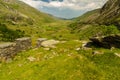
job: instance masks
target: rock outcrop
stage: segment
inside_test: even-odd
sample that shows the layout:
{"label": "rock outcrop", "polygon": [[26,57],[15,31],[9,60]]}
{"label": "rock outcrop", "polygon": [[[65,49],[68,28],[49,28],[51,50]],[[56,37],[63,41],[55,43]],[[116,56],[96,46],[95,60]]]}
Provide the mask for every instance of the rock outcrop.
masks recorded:
{"label": "rock outcrop", "polygon": [[[14,58],[17,53],[22,51],[27,50],[31,48],[32,48],[32,42],[30,37],[23,37],[25,38],[20,38],[16,39],[16,41],[12,43],[4,43],[0,44],[0,62],[4,60],[5,61],[13,60],[11,59]],[[57,40],[51,40],[53,39],[49,40],[48,40],[45,38],[39,38],[37,41],[36,47],[39,48],[40,47],[44,47],[44,50],[50,50],[50,48],[56,48],[56,46],[55,45],[61,42]],[[27,58],[31,61],[32,61],[36,60],[32,57]]]}
{"label": "rock outcrop", "polygon": [[8,59],[13,57],[16,53],[16,43],[4,43],[0,45],[0,60],[4,60],[4,61]]}
{"label": "rock outcrop", "polygon": [[120,25],[120,18],[119,20],[120,16],[120,0],[108,0],[106,4],[100,9],[100,13],[99,17],[98,17],[94,20],[98,23],[103,24],[109,24],[107,25],[111,24]]}
{"label": "rock outcrop", "polygon": [[109,49],[113,47],[118,48],[120,48],[120,35],[112,35],[108,36],[96,37],[90,38],[92,44],[99,47],[109,48]]}
{"label": "rock outcrop", "polygon": [[15,44],[16,42],[16,51],[18,52],[24,50],[30,49],[32,46],[31,42],[32,44],[31,38],[27,37],[23,37],[25,38],[20,38],[16,39]]}
{"label": "rock outcrop", "polygon": [[[90,24],[98,24],[105,25],[109,25],[113,24],[117,26],[120,26],[120,0],[108,0],[104,5],[102,8],[90,11],[89,11],[83,15],[81,16],[77,19],[79,21],[77,23]],[[81,24],[77,24],[79,25]]]}
{"label": "rock outcrop", "polygon": [[36,47],[38,48],[42,46],[41,43],[47,40],[46,38],[40,38],[37,40],[37,44]]}
{"label": "rock outcrop", "polygon": [[16,41],[12,43],[4,43],[0,44],[0,61],[7,61],[12,58],[15,57],[16,54],[21,51],[25,50],[30,49],[32,45],[31,44],[31,38],[27,37],[26,38],[22,38],[16,39]]}

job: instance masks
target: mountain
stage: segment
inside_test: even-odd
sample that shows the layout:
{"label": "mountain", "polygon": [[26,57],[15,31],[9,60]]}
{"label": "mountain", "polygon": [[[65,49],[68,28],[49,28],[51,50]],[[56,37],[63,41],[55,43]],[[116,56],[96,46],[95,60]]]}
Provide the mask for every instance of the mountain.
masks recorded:
{"label": "mountain", "polygon": [[77,17],[77,21],[79,21],[81,23],[92,23],[90,24],[94,23],[101,24],[109,25],[113,24],[117,26],[119,26],[120,24],[120,1],[118,0],[108,0],[102,8],[96,10],[90,11],[86,13],[78,18]]}
{"label": "mountain", "polygon": [[120,0],[110,0],[101,8],[100,13],[100,15],[95,19],[97,23],[104,24],[108,24],[106,25],[113,24],[119,26],[120,26]]}
{"label": "mountain", "polygon": [[120,1],[118,0],[108,0],[102,8],[90,11],[75,19],[72,24],[69,25],[69,28],[70,26],[72,30],[70,31],[73,33],[77,33],[80,37],[80,39],[84,39],[84,38],[88,39],[89,37],[96,36],[102,36],[106,35],[115,34],[119,33],[119,30],[118,30],[120,27]]}
{"label": "mountain", "polygon": [[8,22],[14,24],[30,25],[36,24],[40,25],[44,23],[47,23],[54,22],[56,19],[49,15],[41,12],[29,6],[24,3],[17,0],[0,0],[0,13],[1,11],[0,16],[0,21],[4,22]]}
{"label": "mountain", "polygon": [[[54,30],[53,29],[53,27],[57,26],[58,28],[60,25],[62,21],[64,24],[65,20],[64,22],[61,20],[55,17],[54,17],[51,15],[41,12],[34,8],[18,0],[0,0],[0,41],[12,41],[16,38],[19,37],[23,37],[23,35],[24,33],[24,36],[39,37],[44,35],[45,36],[49,34],[51,34],[46,31],[50,29]],[[17,35],[18,32],[20,35]],[[13,38],[12,36],[13,34]],[[21,34],[22,36],[20,36]]]}
{"label": "mountain", "polygon": [[95,21],[96,17],[98,17],[100,15],[99,11],[100,13],[100,9],[94,9],[96,10],[89,11],[81,16],[75,19],[77,22],[84,23],[89,24],[87,23],[92,23],[94,19]]}

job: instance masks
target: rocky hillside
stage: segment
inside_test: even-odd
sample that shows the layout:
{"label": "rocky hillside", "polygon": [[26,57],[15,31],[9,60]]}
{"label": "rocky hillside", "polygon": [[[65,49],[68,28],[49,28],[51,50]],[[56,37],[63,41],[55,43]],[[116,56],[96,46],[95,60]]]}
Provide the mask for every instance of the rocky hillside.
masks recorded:
{"label": "rocky hillside", "polygon": [[[30,6],[18,0],[0,0],[0,41],[14,41],[14,39],[22,36],[22,38],[24,34],[24,36],[39,37],[49,37],[51,38],[52,35],[52,37],[56,37],[56,34],[59,38],[59,34],[60,35],[60,37],[63,32],[60,31],[69,32],[67,28],[63,25],[66,25],[66,22],[57,18],[56,18],[51,15],[41,12]],[[21,34],[19,35],[15,34],[17,33]],[[5,24],[4,25],[4,26],[1,25]],[[57,31],[58,33],[58,34],[56,33]],[[11,36],[12,34],[13,36],[13,37]],[[64,30],[63,28],[64,26]],[[50,33],[51,35],[50,37]],[[5,26],[7,27],[4,27]]]}
{"label": "rocky hillside", "polygon": [[97,22],[101,24],[104,24],[102,23],[107,24],[111,24],[120,25],[120,0],[110,0],[101,8],[100,13],[100,15],[95,19],[96,21]]}
{"label": "rocky hillside", "polygon": [[120,24],[120,1],[118,0],[108,0],[104,6],[100,9],[95,10],[87,12],[87,13],[83,15],[78,18],[77,17],[77,21],[79,21],[79,23],[91,23],[89,24],[93,23],[104,24],[108,25],[113,24],[119,26]]}
{"label": "rocky hillside", "polygon": [[[82,37],[86,38],[84,37],[88,38],[94,36],[100,36],[113,34],[117,34],[119,33],[119,29],[118,31],[120,24],[120,1],[118,0],[108,0],[104,6],[102,8],[91,11],[90,11],[79,17],[74,21],[73,22],[70,26],[68,26],[72,28],[72,32],[75,32],[79,34],[81,40],[82,39],[84,38]],[[85,34],[87,35],[84,35]]]}
{"label": "rocky hillside", "polygon": [[16,25],[16,24],[23,25],[32,25],[37,24],[37,25],[41,24],[40,25],[44,23],[48,23],[56,21],[54,20],[56,19],[51,16],[47,14],[41,12],[29,6],[24,3],[17,0],[0,0],[0,21],[6,23],[8,23]]}

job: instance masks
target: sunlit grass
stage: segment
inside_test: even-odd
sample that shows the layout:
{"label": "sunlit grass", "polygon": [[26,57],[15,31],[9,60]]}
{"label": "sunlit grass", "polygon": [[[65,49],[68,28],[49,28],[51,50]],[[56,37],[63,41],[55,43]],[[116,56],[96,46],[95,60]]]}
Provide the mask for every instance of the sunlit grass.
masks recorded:
{"label": "sunlit grass", "polygon": [[[67,43],[59,43],[54,49],[46,50],[43,48],[42,47],[38,49],[33,49],[20,53],[16,56],[12,62],[8,63],[1,63],[0,66],[0,79],[3,80],[16,80],[14,79],[23,80],[118,80],[119,78],[120,71],[119,66],[120,62],[120,58],[114,55],[114,51],[118,52],[119,53],[120,51],[116,49],[113,51],[106,49],[98,49],[96,48],[95,50],[104,52],[104,54],[92,55],[92,50],[86,50],[82,49],[78,51],[75,49],[81,46],[81,42],[80,42],[72,40],[70,41],[65,42]],[[29,57],[34,57],[35,59],[35,60],[31,62],[28,58]],[[113,76],[115,77],[112,77]]]}

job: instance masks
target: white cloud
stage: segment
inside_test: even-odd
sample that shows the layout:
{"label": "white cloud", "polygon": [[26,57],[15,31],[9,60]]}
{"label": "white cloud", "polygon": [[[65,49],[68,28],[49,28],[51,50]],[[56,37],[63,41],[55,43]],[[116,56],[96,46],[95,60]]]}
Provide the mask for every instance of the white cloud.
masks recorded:
{"label": "white cloud", "polygon": [[49,2],[45,2],[40,0],[19,0],[22,1],[40,10],[41,11],[51,14],[58,17],[66,18],[70,18],[77,17],[81,15],[87,11],[88,11],[98,8],[102,7],[103,5],[107,0],[64,0],[61,2],[58,1],[60,0],[53,1],[49,0]]}
{"label": "white cloud", "polygon": [[91,9],[100,8],[103,4],[103,2],[104,4],[106,0],[64,0],[63,2],[55,1],[51,1],[48,3],[38,0],[39,1],[29,0],[20,0],[34,7],[39,7],[37,6],[42,7],[43,6],[50,7],[63,8],[68,8],[76,10],[82,10],[87,9],[87,10]]}

